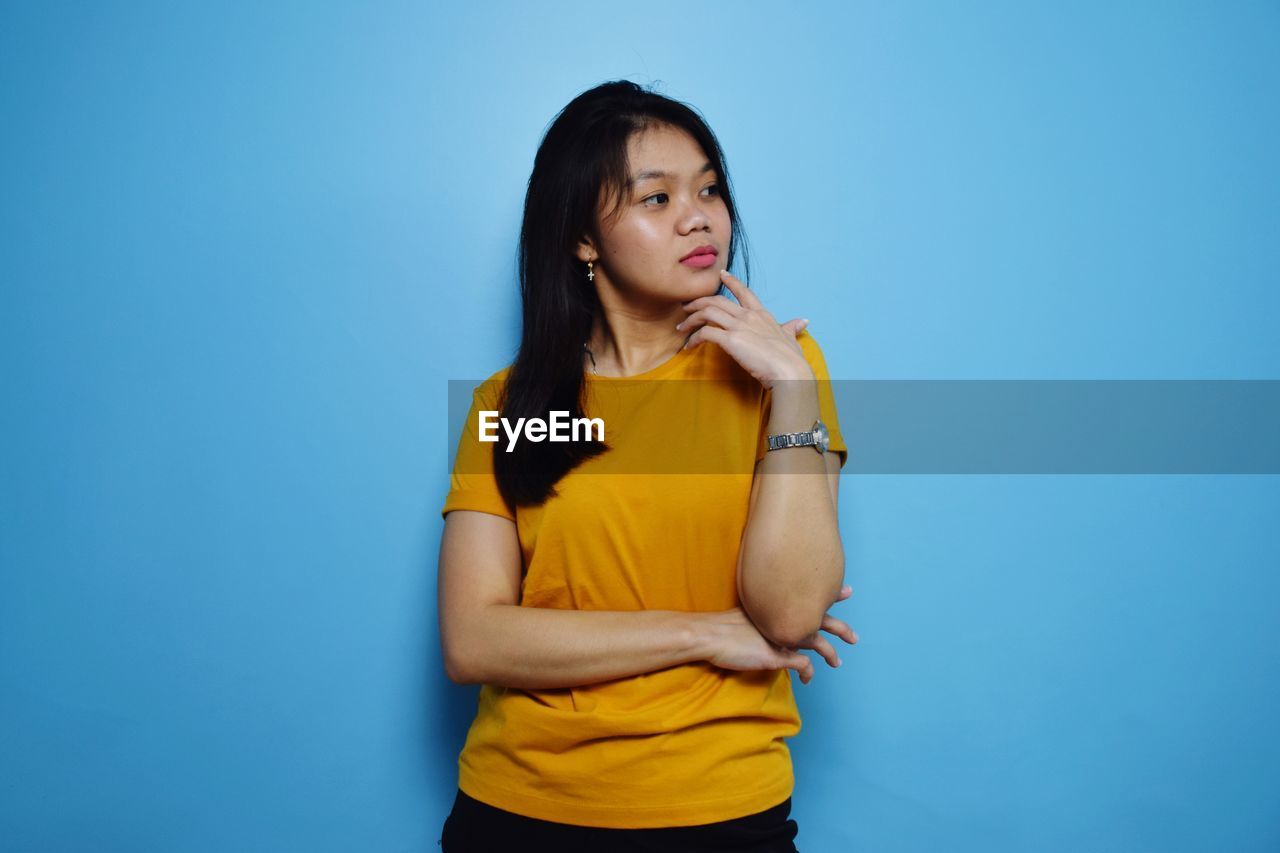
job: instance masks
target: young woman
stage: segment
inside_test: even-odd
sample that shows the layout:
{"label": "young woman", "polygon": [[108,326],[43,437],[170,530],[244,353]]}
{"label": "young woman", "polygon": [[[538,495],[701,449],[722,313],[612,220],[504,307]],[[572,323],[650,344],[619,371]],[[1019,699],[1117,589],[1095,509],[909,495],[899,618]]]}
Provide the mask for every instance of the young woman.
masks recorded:
{"label": "young woman", "polygon": [[[822,630],[852,645],[858,637],[826,610],[849,595],[836,513],[840,468],[846,457],[822,352],[799,318],[780,325],[729,267],[743,240],[719,143],[695,110],[625,80],[587,90],[562,109],[543,137],[529,181],[519,247],[524,333],[516,360],[476,388],[445,503],[439,577],[440,628],[446,668],[452,681],[481,684],[478,710],[459,759],[459,792],[442,834],[445,853],[502,850],[507,843],[564,851],[688,850],[795,851],[796,822],[789,817],[794,776],[786,740],[801,728],[788,669],[807,684],[813,675],[812,649],[834,668],[841,660]],[[554,414],[599,420],[604,428],[563,442],[522,425]]]}

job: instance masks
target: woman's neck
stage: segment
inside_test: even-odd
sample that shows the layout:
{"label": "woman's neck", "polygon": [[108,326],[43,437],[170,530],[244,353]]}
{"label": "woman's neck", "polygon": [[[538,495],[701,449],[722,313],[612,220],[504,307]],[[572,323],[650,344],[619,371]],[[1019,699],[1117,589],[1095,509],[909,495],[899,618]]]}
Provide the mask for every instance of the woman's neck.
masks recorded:
{"label": "woman's neck", "polygon": [[585,370],[592,371],[594,357],[594,373],[604,376],[623,377],[644,373],[664,363],[680,351],[691,332],[676,330],[675,326],[684,319],[686,313],[677,306],[676,312],[664,318],[639,318],[623,315],[597,314],[584,353]]}

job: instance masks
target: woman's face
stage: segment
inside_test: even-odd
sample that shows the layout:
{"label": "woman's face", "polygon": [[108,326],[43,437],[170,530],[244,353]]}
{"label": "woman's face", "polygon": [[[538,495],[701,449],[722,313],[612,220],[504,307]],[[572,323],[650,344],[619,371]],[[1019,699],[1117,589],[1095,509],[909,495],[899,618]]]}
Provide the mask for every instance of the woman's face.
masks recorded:
{"label": "woman's face", "polygon": [[[586,241],[579,246],[578,257],[585,262],[594,259],[595,284],[599,289],[611,288],[624,300],[635,303],[664,303],[683,302],[717,292],[730,245],[731,223],[716,175],[704,151],[687,132],[662,124],[632,135],[628,143],[631,183],[619,212],[609,221],[600,221],[601,241],[597,247]],[[718,252],[707,267],[680,262],[691,250],[710,245]]]}

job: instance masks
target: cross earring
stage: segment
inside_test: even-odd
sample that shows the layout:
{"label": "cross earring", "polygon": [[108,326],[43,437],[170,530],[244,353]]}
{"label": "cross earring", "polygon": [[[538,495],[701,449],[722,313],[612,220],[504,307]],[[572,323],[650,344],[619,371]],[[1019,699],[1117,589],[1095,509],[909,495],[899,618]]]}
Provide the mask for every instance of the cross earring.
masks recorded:
{"label": "cross earring", "polygon": [[589,271],[587,276],[589,280],[593,281],[594,277],[593,267],[593,263],[590,261],[588,261],[588,265]]}

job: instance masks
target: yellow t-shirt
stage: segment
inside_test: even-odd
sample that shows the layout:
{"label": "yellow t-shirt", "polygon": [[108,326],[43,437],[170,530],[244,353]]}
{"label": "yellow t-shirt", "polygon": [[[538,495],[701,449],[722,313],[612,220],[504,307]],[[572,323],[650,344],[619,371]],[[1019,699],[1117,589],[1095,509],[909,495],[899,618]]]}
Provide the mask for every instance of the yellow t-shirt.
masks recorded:
{"label": "yellow t-shirt", "polygon": [[[764,456],[770,394],[717,345],[707,341],[642,374],[621,379],[588,374],[587,416],[603,419],[609,451],[578,466],[555,485],[558,495],[535,507],[519,507],[513,515],[501,497],[492,470],[492,454],[507,446],[501,427],[499,443],[480,442],[478,411],[495,409],[509,366],[494,374],[475,390],[442,514],[461,508],[496,514],[515,521],[523,558],[521,606],[567,609],[715,611],[737,607],[736,566],[747,517],[754,462]],[[539,819],[586,826],[632,828],[696,825],[732,819],[768,809],[791,796],[794,780],[787,738],[799,733],[800,721],[788,670],[737,672],[698,662],[587,686],[531,690],[482,685],[477,712],[459,758],[459,786],[468,796],[508,811]],[[829,431],[829,450],[847,459],[825,362],[816,341],[805,330],[797,338],[819,382],[819,414]],[[675,386],[653,380],[699,380]],[[690,393],[661,393],[662,388],[688,388]]]}

